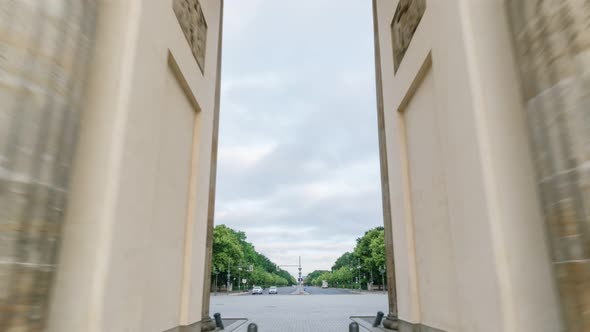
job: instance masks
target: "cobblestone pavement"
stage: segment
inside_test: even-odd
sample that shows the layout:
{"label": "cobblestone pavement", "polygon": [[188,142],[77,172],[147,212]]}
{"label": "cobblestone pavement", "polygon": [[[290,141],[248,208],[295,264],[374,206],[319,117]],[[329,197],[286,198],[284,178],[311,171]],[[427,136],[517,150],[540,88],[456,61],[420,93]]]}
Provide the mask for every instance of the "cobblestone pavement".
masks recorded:
{"label": "cobblestone pavement", "polygon": [[242,332],[246,331],[246,326],[251,322],[257,323],[260,332],[276,331],[280,332],[311,331],[332,332],[348,331],[348,325],[351,321],[348,317],[353,316],[375,315],[379,311],[387,312],[387,297],[383,294],[319,295],[266,295],[260,296],[215,296],[211,298],[211,314],[218,312],[224,317],[231,318],[244,317],[249,319],[248,323],[241,326],[237,331]]}

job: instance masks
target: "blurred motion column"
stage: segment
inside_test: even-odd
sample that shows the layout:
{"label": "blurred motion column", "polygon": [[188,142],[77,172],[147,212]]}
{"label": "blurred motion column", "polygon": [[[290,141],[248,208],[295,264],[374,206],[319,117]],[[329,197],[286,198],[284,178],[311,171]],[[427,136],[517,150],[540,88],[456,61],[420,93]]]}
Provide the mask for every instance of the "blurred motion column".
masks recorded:
{"label": "blurred motion column", "polygon": [[586,1],[569,0],[565,1],[520,1],[512,0],[508,7],[516,50],[521,70],[521,78],[528,116],[530,134],[537,172],[537,177],[546,225],[552,246],[552,262],[555,269],[555,276],[560,295],[562,312],[567,332],[590,331],[590,110],[590,3]]}
{"label": "blurred motion column", "polygon": [[65,206],[67,202],[70,172],[76,143],[81,104],[81,93],[85,84],[86,68],[94,27],[94,0],[78,0],[26,1],[6,0],[0,2],[0,331],[42,331],[46,325],[50,291],[56,270],[57,252],[60,245]]}

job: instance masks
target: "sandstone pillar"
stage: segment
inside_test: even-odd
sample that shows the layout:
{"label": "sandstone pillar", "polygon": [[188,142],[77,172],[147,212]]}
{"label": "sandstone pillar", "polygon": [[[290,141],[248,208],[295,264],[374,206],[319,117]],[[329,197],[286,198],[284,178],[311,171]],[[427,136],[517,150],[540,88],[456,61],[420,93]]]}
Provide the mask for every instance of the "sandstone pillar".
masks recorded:
{"label": "sandstone pillar", "polygon": [[590,5],[588,1],[570,0],[556,1],[540,0],[536,1],[514,0],[508,2],[508,14],[510,18],[517,56],[521,70],[521,79],[528,117],[530,136],[537,173],[537,184],[539,188],[547,231],[552,247],[552,258],[557,286],[560,294],[562,314],[566,331],[577,332],[590,331],[590,235]]}
{"label": "sandstone pillar", "polygon": [[27,1],[7,0],[0,3],[0,330],[9,332],[42,331],[46,323],[50,291],[56,268],[62,223],[68,194],[68,181],[77,139],[77,129],[81,106],[81,98],[94,28],[94,0]]}
{"label": "sandstone pillar", "polygon": [[211,163],[209,183],[209,201],[207,215],[207,223],[206,246],[203,286],[202,313],[202,320],[201,331],[210,331],[215,330],[215,322],[211,319],[210,310],[211,282],[212,266],[213,237],[215,204],[216,182],[218,146],[220,101],[221,87],[221,80],[223,21],[224,0],[220,0],[221,9],[220,10],[219,31],[217,49],[217,58],[215,90],[213,117],[213,131],[211,153]]}
{"label": "sandstone pillar", "polygon": [[380,65],[381,61],[380,54],[378,19],[376,1],[372,1],[373,12],[374,42],[375,52],[376,84],[378,129],[380,160],[380,165],[382,192],[382,203],[384,223],[384,233],[386,256],[386,270],[388,290],[388,314],[384,317],[383,326],[389,329],[397,329],[398,325],[398,315],[396,295],[395,265],[394,260],[394,253],[391,212],[387,153],[385,131],[385,125],[383,101],[382,75]]}

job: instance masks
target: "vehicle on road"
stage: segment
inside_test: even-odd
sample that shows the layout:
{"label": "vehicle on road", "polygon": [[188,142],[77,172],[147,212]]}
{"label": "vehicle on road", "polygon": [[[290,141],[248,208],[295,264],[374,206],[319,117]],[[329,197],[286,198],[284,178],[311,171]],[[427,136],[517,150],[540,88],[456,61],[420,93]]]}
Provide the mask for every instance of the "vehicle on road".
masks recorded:
{"label": "vehicle on road", "polygon": [[251,292],[252,295],[260,294],[261,296],[263,293],[263,291],[261,287],[259,286],[254,286]]}
{"label": "vehicle on road", "polygon": [[271,286],[268,291],[269,296],[271,294],[278,294],[278,290],[276,286]]}
{"label": "vehicle on road", "polygon": [[328,283],[325,279],[324,281],[323,279],[321,288],[328,288]]}

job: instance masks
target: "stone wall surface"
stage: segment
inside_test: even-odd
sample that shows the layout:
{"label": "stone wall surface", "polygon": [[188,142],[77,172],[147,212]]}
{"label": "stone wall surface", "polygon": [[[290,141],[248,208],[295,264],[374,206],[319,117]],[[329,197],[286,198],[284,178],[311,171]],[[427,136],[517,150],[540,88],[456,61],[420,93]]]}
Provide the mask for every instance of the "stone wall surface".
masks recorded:
{"label": "stone wall surface", "polygon": [[25,1],[8,0],[0,2],[0,331],[42,331],[47,319],[48,298],[56,266],[56,255],[60,243],[61,229],[67,197],[69,173],[74,151],[80,107],[80,98],[85,76],[85,67],[89,54],[93,20],[93,1]]}
{"label": "stone wall surface", "polygon": [[93,60],[90,66],[79,140],[74,166],[57,275],[54,285],[48,330],[53,332],[74,331],[96,332],[111,331],[165,331],[180,326],[189,326],[201,320],[201,327],[209,320],[208,313],[203,314],[206,272],[206,242],[208,210],[210,203],[211,170],[213,162],[214,121],[220,24],[221,0],[200,0],[201,12],[208,23],[206,60],[201,71],[173,8],[174,1],[97,1],[97,19]]}
{"label": "stone wall surface", "polygon": [[561,299],[563,317],[568,332],[590,331],[590,110],[590,2],[577,0],[551,1],[511,1],[508,8],[518,58],[521,70],[522,85],[527,107],[530,136],[534,152],[537,171],[537,183],[540,190],[545,221],[552,247],[552,258]]}
{"label": "stone wall surface", "polygon": [[[536,331],[551,332],[562,331],[552,269],[537,187],[524,104],[519,89],[519,67],[515,62],[515,52],[508,20],[507,1],[487,0],[427,1],[427,10],[413,30],[407,1],[376,0],[379,30],[380,78],[383,94],[384,135],[386,139],[388,187],[395,261],[396,293],[399,331],[431,330],[424,326],[446,331]],[[448,211],[448,235],[443,236],[444,214],[434,214],[437,209]],[[411,39],[396,39],[395,28],[407,32]],[[407,48],[396,72],[394,66],[405,43]],[[433,100],[429,104],[415,105],[426,97]],[[442,292],[454,288],[455,291],[441,299]],[[435,125],[437,137],[433,139]]]}

